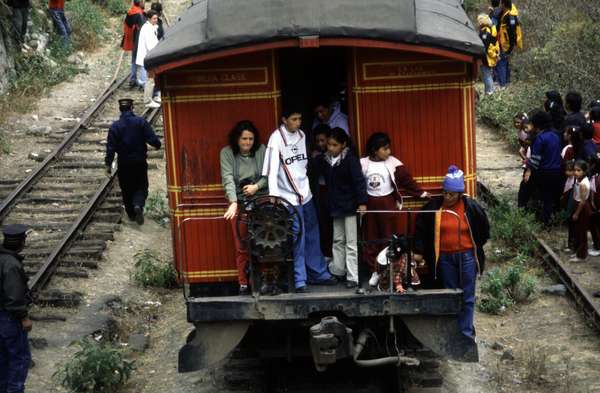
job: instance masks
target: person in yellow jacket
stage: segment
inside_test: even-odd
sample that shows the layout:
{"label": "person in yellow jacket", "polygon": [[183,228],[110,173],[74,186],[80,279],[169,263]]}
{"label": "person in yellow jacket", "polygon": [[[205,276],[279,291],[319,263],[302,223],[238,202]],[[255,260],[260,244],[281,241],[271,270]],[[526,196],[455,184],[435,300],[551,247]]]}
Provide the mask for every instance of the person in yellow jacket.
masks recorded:
{"label": "person in yellow jacket", "polygon": [[486,54],[483,58],[481,67],[482,79],[484,83],[486,94],[492,94],[494,91],[493,74],[493,69],[496,65],[498,60],[500,50],[498,41],[496,28],[492,22],[491,18],[485,14],[480,14],[477,19],[479,27],[479,35],[484,45]]}
{"label": "person in yellow jacket", "polygon": [[498,39],[500,46],[500,56],[496,68],[496,73],[498,82],[501,88],[510,83],[510,66],[509,59],[514,49],[522,47],[522,35],[518,10],[511,0],[502,0],[502,7],[503,11],[500,21],[500,27],[498,33]]}

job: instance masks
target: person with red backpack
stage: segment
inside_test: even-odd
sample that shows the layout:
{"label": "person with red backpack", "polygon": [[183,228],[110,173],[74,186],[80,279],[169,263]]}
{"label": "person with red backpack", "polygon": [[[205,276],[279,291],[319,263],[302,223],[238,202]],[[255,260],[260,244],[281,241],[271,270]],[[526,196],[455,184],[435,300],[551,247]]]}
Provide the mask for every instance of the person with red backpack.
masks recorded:
{"label": "person with red backpack", "polygon": [[143,0],[133,0],[133,3],[131,7],[128,11],[124,21],[123,27],[124,33],[121,46],[124,51],[132,51],[131,72],[129,86],[132,88],[137,87],[141,87],[144,85],[137,80],[137,67],[136,61],[139,33],[145,21],[144,8],[145,5]]}

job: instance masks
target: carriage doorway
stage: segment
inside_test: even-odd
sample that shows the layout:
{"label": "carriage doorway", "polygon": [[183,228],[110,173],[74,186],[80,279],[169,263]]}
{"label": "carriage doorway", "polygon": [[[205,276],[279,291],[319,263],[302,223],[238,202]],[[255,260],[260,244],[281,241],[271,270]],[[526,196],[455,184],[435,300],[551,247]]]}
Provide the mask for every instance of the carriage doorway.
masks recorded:
{"label": "carriage doorway", "polygon": [[[281,85],[283,107],[291,105],[302,110],[303,118],[302,127],[312,142],[311,131],[315,117],[313,111],[316,103],[324,98],[330,100],[339,102],[341,111],[348,116],[348,62],[351,57],[351,53],[347,48],[335,47],[323,47],[321,48],[296,48],[282,49],[278,52],[279,66],[279,73]],[[350,133],[354,127],[350,124]]]}

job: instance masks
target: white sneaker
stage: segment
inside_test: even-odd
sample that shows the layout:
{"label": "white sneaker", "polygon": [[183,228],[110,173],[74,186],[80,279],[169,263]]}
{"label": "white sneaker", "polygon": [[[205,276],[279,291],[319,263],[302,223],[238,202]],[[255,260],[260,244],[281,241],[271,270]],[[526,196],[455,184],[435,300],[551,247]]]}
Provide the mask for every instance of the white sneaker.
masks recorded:
{"label": "white sneaker", "polygon": [[595,257],[600,256],[600,250],[592,249],[590,250],[589,250],[588,254],[593,257]]}
{"label": "white sneaker", "polygon": [[160,104],[154,101],[153,101],[149,102],[149,103],[145,105],[145,107],[150,108],[159,108],[160,106]]}
{"label": "white sneaker", "polygon": [[584,262],[587,260],[585,259],[580,258],[576,257],[572,257],[574,258],[569,259],[569,262],[575,263]]}
{"label": "white sneaker", "polygon": [[156,103],[160,103],[162,102],[161,97],[162,96],[158,95],[154,97],[153,96],[153,101],[158,102]]}
{"label": "white sneaker", "polygon": [[374,287],[377,286],[378,283],[380,278],[379,274],[377,272],[373,272],[371,277],[369,280],[369,285]]}

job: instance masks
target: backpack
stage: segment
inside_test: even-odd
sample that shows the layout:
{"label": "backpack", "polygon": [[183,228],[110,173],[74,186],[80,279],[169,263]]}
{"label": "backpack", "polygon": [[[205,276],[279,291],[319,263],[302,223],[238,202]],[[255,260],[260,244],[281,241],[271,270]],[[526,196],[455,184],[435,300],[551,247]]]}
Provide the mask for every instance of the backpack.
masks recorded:
{"label": "backpack", "polygon": [[486,49],[486,53],[487,63],[489,67],[495,67],[500,53],[500,47],[495,26],[490,27],[483,27],[481,31],[481,37],[484,43]]}

